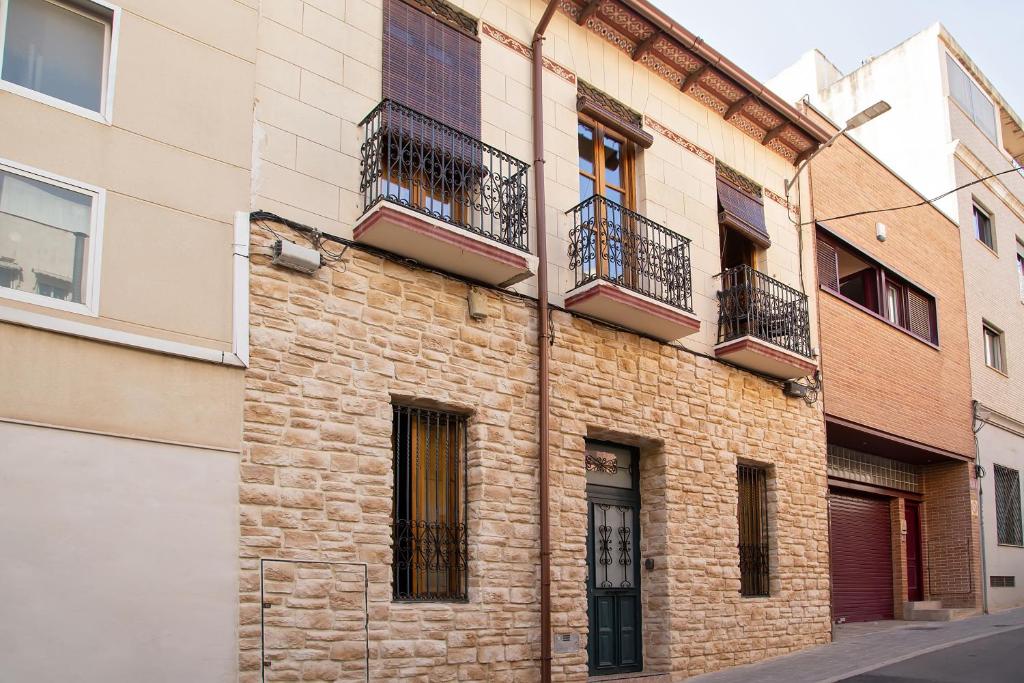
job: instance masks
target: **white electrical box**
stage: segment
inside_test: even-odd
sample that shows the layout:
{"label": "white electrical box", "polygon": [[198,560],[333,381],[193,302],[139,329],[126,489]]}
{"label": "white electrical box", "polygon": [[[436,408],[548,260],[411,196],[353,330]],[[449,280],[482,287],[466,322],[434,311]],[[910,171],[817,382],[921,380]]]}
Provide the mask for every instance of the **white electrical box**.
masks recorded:
{"label": "white electrical box", "polygon": [[301,246],[286,240],[278,240],[274,243],[272,264],[309,274],[314,273],[321,265],[321,256],[319,251],[315,249]]}

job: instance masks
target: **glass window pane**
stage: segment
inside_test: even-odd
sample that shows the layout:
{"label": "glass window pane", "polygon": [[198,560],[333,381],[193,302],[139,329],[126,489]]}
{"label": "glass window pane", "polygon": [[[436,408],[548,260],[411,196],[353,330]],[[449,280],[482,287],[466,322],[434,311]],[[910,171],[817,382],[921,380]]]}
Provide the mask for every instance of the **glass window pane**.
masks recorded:
{"label": "glass window pane", "polygon": [[604,196],[608,199],[621,205],[624,205],[624,197],[623,193],[617,190],[606,187],[604,191]]}
{"label": "glass window pane", "polygon": [[578,129],[579,165],[581,171],[593,175],[595,171],[594,129],[584,124],[580,123]]}
{"label": "glass window pane", "polygon": [[992,141],[997,140],[995,110],[992,104],[977,86],[971,83],[971,93],[973,118],[975,122]]}
{"label": "glass window pane", "polygon": [[91,220],[92,197],[0,170],[0,282],[0,286],[50,297],[81,303]]}
{"label": "glass window pane", "polygon": [[581,174],[580,177],[580,201],[583,201],[589,198],[595,194],[594,180]]}
{"label": "glass window pane", "polygon": [[588,442],[586,446],[586,480],[588,484],[592,484],[630,489],[633,485],[632,472],[633,454],[628,448]]}
{"label": "glass window pane", "polygon": [[949,84],[950,95],[963,107],[970,113],[972,106],[970,92],[970,82],[967,76],[957,63],[947,53],[947,73]]}
{"label": "glass window pane", "polygon": [[9,0],[8,19],[5,35],[2,78],[7,81],[97,112],[101,111],[105,49],[105,24],[80,13],[44,0]]}
{"label": "glass window pane", "polygon": [[604,141],[604,149],[605,183],[612,186],[623,187],[622,172],[622,146],[620,142],[606,135]]}

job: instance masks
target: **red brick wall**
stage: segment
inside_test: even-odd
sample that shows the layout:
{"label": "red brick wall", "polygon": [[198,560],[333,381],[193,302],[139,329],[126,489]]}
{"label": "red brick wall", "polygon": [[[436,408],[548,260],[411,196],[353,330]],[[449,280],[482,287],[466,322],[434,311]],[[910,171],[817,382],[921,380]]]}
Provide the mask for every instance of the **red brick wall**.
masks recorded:
{"label": "red brick wall", "polygon": [[925,501],[922,507],[922,521],[925,550],[925,587],[926,599],[941,600],[944,607],[980,607],[981,581],[979,534],[975,512],[977,508],[977,490],[972,484],[971,463],[946,461],[927,465],[922,468]]}
{"label": "red brick wall", "polygon": [[[836,220],[826,219],[862,210],[905,205],[920,201],[920,197],[848,138],[842,138],[812,162],[813,215],[838,236],[936,296],[940,348],[933,347],[820,288],[819,301],[825,410],[828,414],[946,450],[973,456],[973,441],[970,429],[971,385],[959,229],[931,206]],[[888,225],[888,239],[883,244],[874,237],[876,220]]]}

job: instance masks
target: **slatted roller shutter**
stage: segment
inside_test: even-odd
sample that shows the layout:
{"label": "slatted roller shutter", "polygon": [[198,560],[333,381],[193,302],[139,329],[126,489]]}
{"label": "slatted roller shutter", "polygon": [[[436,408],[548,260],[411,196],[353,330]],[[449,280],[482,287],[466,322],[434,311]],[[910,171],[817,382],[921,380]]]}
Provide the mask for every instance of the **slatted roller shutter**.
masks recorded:
{"label": "slatted roller shutter", "polygon": [[391,99],[478,139],[481,134],[481,116],[480,112],[481,74],[480,43],[478,39],[401,0],[384,0],[383,67],[383,97]]}
{"label": "slatted roller shutter", "polygon": [[849,622],[893,619],[893,577],[890,512],[888,499],[853,495],[833,491],[829,493],[830,517],[830,547],[833,581],[833,610],[835,619]]}
{"label": "slatted roller shutter", "polygon": [[932,306],[932,300],[912,289],[908,288],[907,292],[908,326],[911,333],[929,341],[934,341],[934,336]]}
{"label": "slatted roller shutter", "polygon": [[839,291],[839,282],[837,253],[834,247],[828,243],[819,239],[817,242],[817,261],[818,277],[820,285],[834,291]]}

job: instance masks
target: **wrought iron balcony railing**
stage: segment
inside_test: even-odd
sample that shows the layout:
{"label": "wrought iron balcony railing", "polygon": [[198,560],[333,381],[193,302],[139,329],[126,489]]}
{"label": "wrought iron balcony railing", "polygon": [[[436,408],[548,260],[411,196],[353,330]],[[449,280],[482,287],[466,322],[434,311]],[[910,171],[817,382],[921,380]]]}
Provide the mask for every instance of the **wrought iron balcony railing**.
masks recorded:
{"label": "wrought iron balcony railing", "polygon": [[390,100],[383,100],[361,123],[366,134],[361,149],[361,184],[365,213],[381,201],[390,202],[523,251],[529,251],[527,164],[504,152],[429,117]]}
{"label": "wrought iron balcony railing", "polygon": [[692,312],[692,293],[689,244],[690,240],[639,214],[601,196],[595,195],[567,211],[575,217],[569,245],[570,267],[575,271],[575,286],[579,287],[595,280],[602,279],[688,312]]}
{"label": "wrought iron balcony railing", "polygon": [[718,293],[719,311],[718,344],[747,336],[755,337],[808,358],[812,357],[809,328],[809,318],[807,296],[803,293],[747,266],[739,266],[721,272],[721,288]]}

